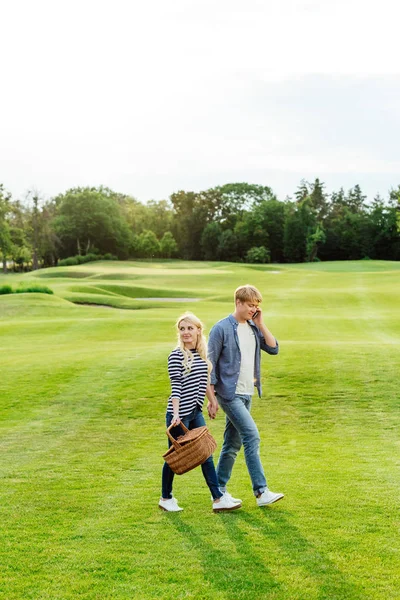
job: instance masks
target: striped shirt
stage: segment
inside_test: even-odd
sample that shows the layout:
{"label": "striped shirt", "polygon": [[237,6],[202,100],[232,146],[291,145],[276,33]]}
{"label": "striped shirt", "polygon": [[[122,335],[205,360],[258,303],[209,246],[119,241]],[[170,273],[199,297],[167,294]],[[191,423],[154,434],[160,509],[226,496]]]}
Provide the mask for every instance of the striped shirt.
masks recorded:
{"label": "striped shirt", "polygon": [[168,370],[171,383],[171,394],[168,400],[167,413],[173,413],[172,397],[179,399],[179,416],[182,417],[191,413],[197,406],[202,409],[208,381],[208,367],[206,363],[195,350],[191,351],[194,359],[191,365],[191,370],[187,373],[183,364],[184,357],[181,350],[178,348],[171,352],[168,358]]}

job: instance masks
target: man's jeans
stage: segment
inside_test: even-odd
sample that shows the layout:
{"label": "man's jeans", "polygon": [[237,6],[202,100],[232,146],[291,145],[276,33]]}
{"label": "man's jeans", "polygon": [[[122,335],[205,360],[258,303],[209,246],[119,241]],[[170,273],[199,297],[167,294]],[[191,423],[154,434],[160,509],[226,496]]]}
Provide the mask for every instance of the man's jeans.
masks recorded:
{"label": "man's jeans", "polygon": [[[212,495],[213,499],[218,499],[223,495],[219,488],[213,458],[211,455],[201,466],[203,475]],[[162,473],[162,498],[167,499],[172,498],[172,489],[174,473],[166,462],[164,462]],[[197,407],[190,414],[181,418],[182,423],[190,430],[206,425],[201,409]],[[179,425],[171,429],[171,435],[175,438],[184,433]],[[166,417],[166,424],[167,428],[170,426],[173,416],[172,414],[167,412]],[[168,437],[168,448],[172,443]]]}
{"label": "man's jeans", "polygon": [[224,440],[217,467],[217,473],[220,489],[224,492],[231,475],[232,469],[237,455],[243,443],[246,463],[248,471],[250,475],[255,496],[257,496],[262,493],[267,489],[267,484],[259,454],[260,436],[256,425],[250,413],[251,403],[251,395],[237,395],[231,400],[227,400],[217,395],[218,403],[226,414],[226,424],[224,434]]}

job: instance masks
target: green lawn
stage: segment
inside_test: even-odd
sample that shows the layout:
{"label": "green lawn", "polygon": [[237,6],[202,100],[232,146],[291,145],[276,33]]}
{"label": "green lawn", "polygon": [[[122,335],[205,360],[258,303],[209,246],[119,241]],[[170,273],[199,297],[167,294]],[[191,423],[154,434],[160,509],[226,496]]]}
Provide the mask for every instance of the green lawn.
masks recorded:
{"label": "green lawn", "polygon": [[[6,600],[241,599],[307,600],[400,599],[399,483],[400,447],[399,428],[400,319],[399,314],[400,263],[377,261],[256,266],[225,263],[145,262],[95,263],[18,275],[0,276],[0,284],[35,283],[53,288],[54,295],[22,294],[0,296],[0,597]],[[167,444],[163,417],[169,390],[165,359],[175,343],[174,321],[179,314],[189,308],[205,321],[207,328],[232,310],[232,291],[242,283],[255,283],[263,293],[266,323],[280,341],[281,351],[277,357],[263,356],[263,398],[254,398],[253,410],[262,438],[261,454],[271,489],[285,493],[284,501],[263,510],[256,506],[242,454],[236,464],[229,491],[243,499],[243,508],[230,514],[215,515],[200,469],[176,478],[174,492],[185,511],[171,515],[158,510],[162,458]],[[223,429],[222,413],[209,425],[220,446]]]}

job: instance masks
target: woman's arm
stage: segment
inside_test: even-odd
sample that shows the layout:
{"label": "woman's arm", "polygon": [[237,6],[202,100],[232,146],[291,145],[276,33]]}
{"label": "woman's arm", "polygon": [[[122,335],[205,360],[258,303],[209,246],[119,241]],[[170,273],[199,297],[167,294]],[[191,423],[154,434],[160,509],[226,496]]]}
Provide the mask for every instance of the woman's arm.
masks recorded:
{"label": "woman's arm", "polygon": [[206,396],[208,400],[207,410],[210,418],[213,419],[215,418],[219,407],[215,396],[214,389],[214,385],[208,384],[207,387],[206,392]]}
{"label": "woman's arm", "polygon": [[173,418],[171,424],[176,425],[180,424],[179,411],[180,402],[182,391],[182,381],[183,377],[182,373],[183,369],[181,358],[173,352],[168,358],[168,370],[171,386],[171,400],[173,407]]}
{"label": "woman's arm", "polygon": [[173,409],[173,418],[171,422],[171,425],[179,425],[180,421],[181,421],[179,415],[179,405],[180,401],[179,398],[172,398],[171,401],[172,401]]}

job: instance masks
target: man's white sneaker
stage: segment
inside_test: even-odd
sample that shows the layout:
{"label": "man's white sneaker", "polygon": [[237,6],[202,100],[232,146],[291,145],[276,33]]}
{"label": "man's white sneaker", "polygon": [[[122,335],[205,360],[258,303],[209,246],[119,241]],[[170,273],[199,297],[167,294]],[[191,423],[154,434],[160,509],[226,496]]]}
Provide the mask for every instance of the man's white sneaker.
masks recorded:
{"label": "man's white sneaker", "polygon": [[183,510],[182,508],[178,506],[177,500],[173,497],[173,498],[165,500],[161,498],[159,502],[159,508],[165,511],[170,512],[178,512]]}
{"label": "man's white sneaker", "polygon": [[214,500],[212,507],[214,512],[219,512],[235,510],[241,507],[241,502],[234,502],[230,496],[225,492],[218,502]]}
{"label": "man's white sneaker", "polygon": [[284,498],[284,494],[271,492],[270,490],[266,489],[260,496],[256,498],[257,504],[260,507],[268,505],[274,503],[283,498]]}

